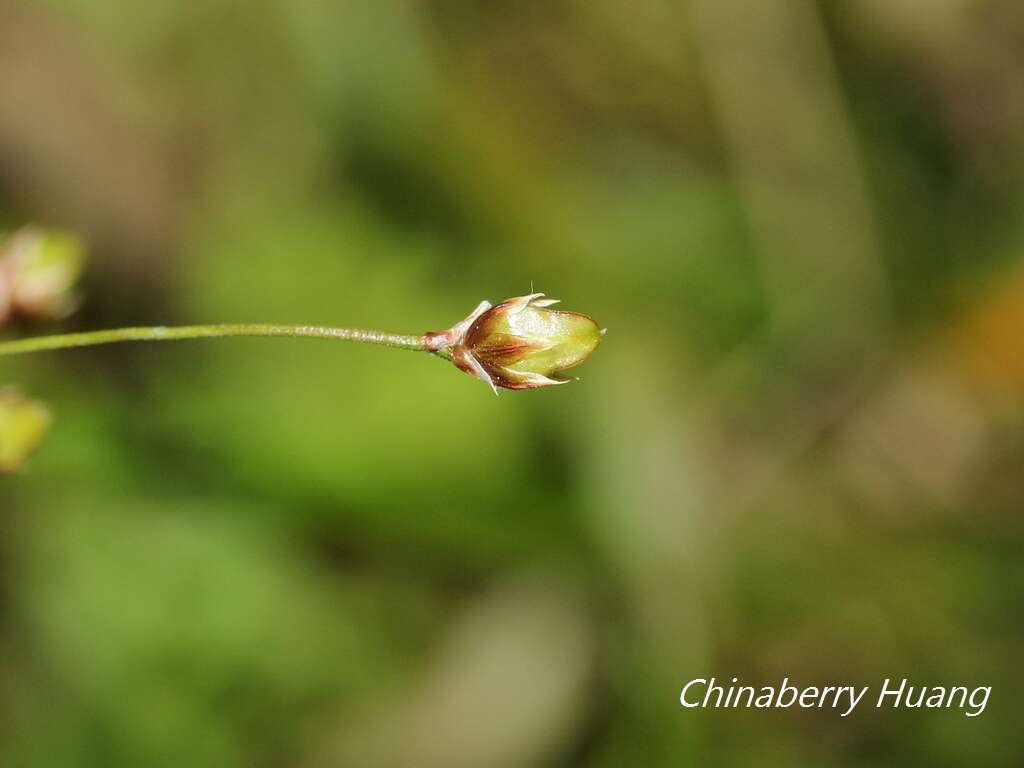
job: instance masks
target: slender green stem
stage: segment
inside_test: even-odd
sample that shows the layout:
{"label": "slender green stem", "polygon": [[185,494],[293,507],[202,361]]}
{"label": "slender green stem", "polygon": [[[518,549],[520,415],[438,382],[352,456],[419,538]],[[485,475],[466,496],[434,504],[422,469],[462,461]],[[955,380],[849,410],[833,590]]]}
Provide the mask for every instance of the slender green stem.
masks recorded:
{"label": "slender green stem", "polygon": [[303,337],[350,341],[418,351],[428,351],[422,336],[399,335],[367,330],[314,326],[290,326],[259,324],[225,324],[170,327],[138,327],[39,337],[0,342],[0,356],[136,341],[164,341],[245,336],[252,337]]}

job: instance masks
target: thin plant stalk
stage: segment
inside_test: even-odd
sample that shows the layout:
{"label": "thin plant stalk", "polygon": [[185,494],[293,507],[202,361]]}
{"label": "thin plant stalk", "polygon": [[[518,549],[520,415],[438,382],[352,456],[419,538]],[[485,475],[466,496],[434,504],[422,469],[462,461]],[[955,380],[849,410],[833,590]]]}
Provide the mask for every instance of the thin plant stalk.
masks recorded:
{"label": "thin plant stalk", "polygon": [[0,342],[0,356],[7,356],[65,349],[129,342],[148,342],[233,337],[299,337],[346,341],[417,351],[433,351],[422,335],[402,335],[369,330],[319,326],[292,326],[268,324],[220,324],[170,327],[135,327],[47,336]]}

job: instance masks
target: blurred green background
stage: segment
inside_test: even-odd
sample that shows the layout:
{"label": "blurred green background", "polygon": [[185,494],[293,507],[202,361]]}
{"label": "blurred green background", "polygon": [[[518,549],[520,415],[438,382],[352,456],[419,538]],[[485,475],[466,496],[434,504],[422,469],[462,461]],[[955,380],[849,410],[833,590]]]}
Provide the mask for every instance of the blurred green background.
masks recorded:
{"label": "blurred green background", "polygon": [[[0,479],[0,766],[380,766],[1021,766],[1024,629],[1024,7],[1016,0],[755,0],[357,1],[0,0],[0,225],[9,230],[29,221],[78,231],[91,248],[80,312],[57,325],[8,328],[7,336],[141,324],[253,321],[352,325],[404,332],[443,329],[477,305],[541,289],[611,329],[576,385],[494,397],[482,384],[427,356],[310,341],[243,340],[104,348],[3,361],[0,378],[49,403],[55,426],[24,473]],[[905,711],[681,710],[677,695],[686,680],[713,675],[752,683],[877,685],[888,676],[930,685],[993,685],[987,712]]]}

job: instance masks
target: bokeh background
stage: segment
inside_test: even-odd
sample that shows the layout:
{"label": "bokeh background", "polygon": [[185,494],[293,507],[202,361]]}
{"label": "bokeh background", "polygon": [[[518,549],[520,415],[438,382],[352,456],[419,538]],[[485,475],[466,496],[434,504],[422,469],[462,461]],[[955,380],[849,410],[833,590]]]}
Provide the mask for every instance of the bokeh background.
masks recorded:
{"label": "bokeh background", "polygon": [[[450,326],[478,303],[542,289],[611,329],[577,385],[500,396],[442,362],[403,352],[301,341],[241,340],[107,348],[3,361],[0,380],[47,402],[56,421],[25,471],[0,480],[0,764],[7,766],[223,766],[376,767],[1024,765],[1024,619],[1024,7],[1016,0],[755,0],[355,1],[3,0],[0,4],[0,224],[11,231],[27,221],[76,231],[90,246],[81,311],[57,325],[8,327],[6,336],[140,324],[252,321],[352,325],[415,333]],[[678,707],[680,685],[710,675],[759,684],[878,684],[888,676],[930,685],[993,685],[988,711],[974,719],[955,711],[697,711]]]}

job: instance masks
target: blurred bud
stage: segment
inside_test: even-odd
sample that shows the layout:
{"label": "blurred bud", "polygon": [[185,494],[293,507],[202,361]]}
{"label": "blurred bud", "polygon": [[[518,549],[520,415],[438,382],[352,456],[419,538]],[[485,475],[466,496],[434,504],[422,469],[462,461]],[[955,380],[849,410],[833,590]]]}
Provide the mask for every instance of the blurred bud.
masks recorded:
{"label": "blurred bud", "polygon": [[84,260],[83,248],[79,240],[68,234],[27,227],[17,232],[0,245],[0,324],[15,314],[35,319],[59,319],[73,311],[77,303],[72,288],[82,272]]}
{"label": "blurred bud", "polygon": [[10,473],[18,470],[43,439],[51,423],[50,413],[44,404],[27,399],[13,388],[0,389],[0,475]]}
{"label": "blurred bud", "polygon": [[570,380],[555,375],[581,363],[596,349],[604,332],[589,316],[578,313],[549,309],[558,301],[544,298],[538,293],[510,299],[494,307],[483,301],[472,314],[448,331],[428,335],[424,338],[429,348],[451,359],[457,367],[490,385],[496,394],[498,387],[513,389],[527,389],[566,383]]}

